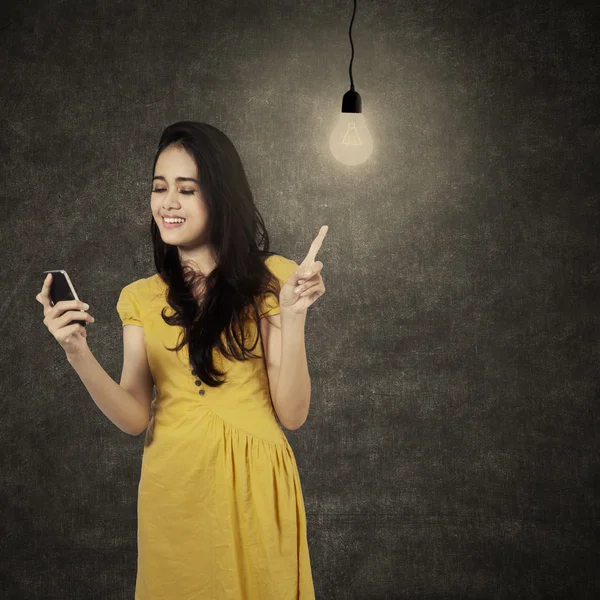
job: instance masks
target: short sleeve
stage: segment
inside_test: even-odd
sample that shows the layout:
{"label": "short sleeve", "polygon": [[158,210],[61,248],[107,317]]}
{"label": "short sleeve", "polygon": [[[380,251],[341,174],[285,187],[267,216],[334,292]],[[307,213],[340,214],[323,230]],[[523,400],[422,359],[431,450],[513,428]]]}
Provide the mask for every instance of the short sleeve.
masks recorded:
{"label": "short sleeve", "polygon": [[[266,259],[265,263],[269,269],[279,280],[281,289],[292,273],[300,267],[296,262],[279,255],[271,255]],[[269,292],[262,300],[260,313],[260,317],[276,315],[280,313],[279,298]]]}
{"label": "short sleeve", "polygon": [[142,324],[139,305],[136,297],[132,288],[132,284],[129,284],[122,289],[117,304],[117,311],[121,319],[123,327],[128,324],[134,325],[142,327]]}

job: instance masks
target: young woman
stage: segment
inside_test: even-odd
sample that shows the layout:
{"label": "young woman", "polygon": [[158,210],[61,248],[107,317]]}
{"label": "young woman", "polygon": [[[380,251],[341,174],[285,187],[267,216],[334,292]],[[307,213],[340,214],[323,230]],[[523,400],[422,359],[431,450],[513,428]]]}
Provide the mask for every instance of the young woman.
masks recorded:
{"label": "young woman", "polygon": [[146,431],[138,500],[138,563],[135,600],[308,600],[314,598],[303,495],[293,452],[277,420],[287,429],[298,429],[307,419],[311,388],[304,345],[305,312],[325,290],[316,256],[328,229],[323,226],[301,264],[268,251],[268,235],[252,196],[240,157],[229,139],[216,128],[203,123],[179,122],[164,130],[154,162],[151,201],[151,230],[156,274],[123,287],[116,306],[123,324],[124,364],[119,386],[98,364],[86,344],[86,329],[71,319],[92,318],[78,301],[59,302],[53,307],[49,299],[50,277],[37,298],[44,306],[45,323],[59,342],[99,408],[122,430],[134,435]]}

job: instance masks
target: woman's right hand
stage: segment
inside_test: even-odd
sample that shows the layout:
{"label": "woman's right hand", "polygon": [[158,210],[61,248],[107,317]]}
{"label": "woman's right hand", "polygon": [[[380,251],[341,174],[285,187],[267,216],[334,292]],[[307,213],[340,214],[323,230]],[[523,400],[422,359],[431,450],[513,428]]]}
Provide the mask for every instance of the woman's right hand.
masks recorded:
{"label": "woman's right hand", "polygon": [[84,310],[84,303],[78,300],[60,301],[53,305],[50,296],[50,290],[52,279],[52,274],[48,274],[44,282],[41,292],[36,296],[36,300],[44,306],[44,318],[43,322],[54,337],[65,351],[68,356],[75,356],[87,350],[87,328],[77,323],[69,324],[72,320],[85,320],[91,323],[96,320]]}

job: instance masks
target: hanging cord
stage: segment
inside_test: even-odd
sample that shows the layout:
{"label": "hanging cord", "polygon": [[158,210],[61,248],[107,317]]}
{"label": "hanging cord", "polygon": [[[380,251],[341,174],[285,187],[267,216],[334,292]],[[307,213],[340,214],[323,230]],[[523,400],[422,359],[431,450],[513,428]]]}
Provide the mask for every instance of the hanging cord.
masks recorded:
{"label": "hanging cord", "polygon": [[352,74],[352,64],[354,56],[354,48],[351,34],[352,26],[356,12],[356,0],[354,0],[354,9],[350,25],[349,32],[350,41],[352,50],[352,54],[349,68],[349,72],[351,84],[351,90],[354,90],[354,86]]}

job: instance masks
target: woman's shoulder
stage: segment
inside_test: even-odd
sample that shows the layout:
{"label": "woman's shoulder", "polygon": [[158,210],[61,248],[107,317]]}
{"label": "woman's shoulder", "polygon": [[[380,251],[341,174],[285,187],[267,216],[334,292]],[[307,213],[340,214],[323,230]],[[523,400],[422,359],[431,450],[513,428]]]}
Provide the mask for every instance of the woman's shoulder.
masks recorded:
{"label": "woman's shoulder", "polygon": [[137,279],[125,285],[122,289],[125,293],[129,293],[133,294],[137,297],[142,297],[150,295],[155,295],[157,291],[162,291],[166,286],[158,273],[150,276]]}
{"label": "woman's shoulder", "polygon": [[289,277],[299,266],[295,261],[279,254],[268,255],[265,261],[266,265],[273,274],[283,281],[286,281]]}
{"label": "woman's shoulder", "polygon": [[276,269],[283,267],[290,268],[293,266],[297,269],[299,265],[294,261],[282,255],[278,254],[271,254],[265,259],[265,263],[271,270]]}

